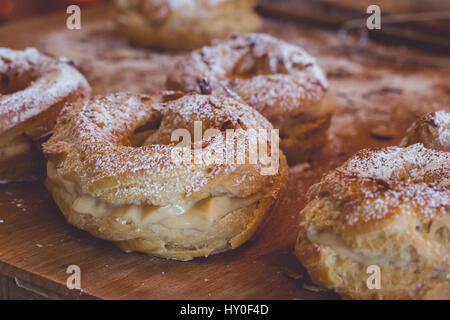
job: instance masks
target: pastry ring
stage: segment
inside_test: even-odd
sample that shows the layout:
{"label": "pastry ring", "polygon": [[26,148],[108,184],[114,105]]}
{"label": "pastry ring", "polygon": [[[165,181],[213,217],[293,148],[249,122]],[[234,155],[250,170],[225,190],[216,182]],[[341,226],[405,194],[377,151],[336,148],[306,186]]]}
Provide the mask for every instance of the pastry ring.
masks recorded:
{"label": "pastry ring", "polygon": [[[405,148],[393,147],[360,151],[340,167],[327,175],[309,190],[307,205],[300,214],[300,230],[295,250],[295,254],[306,268],[314,282],[337,292],[347,298],[380,299],[450,299],[450,153],[426,148],[419,143]],[[379,283],[368,278],[377,270],[369,268],[378,268]]]}
{"label": "pastry ring", "polygon": [[280,145],[290,164],[308,160],[312,154],[324,145],[334,106],[334,100],[329,90],[325,76],[313,58],[300,48],[266,34],[248,34],[246,35],[234,35],[229,39],[211,46],[204,47],[180,59],[168,75],[167,88],[186,92],[211,93],[218,95],[227,95],[240,99],[260,112],[280,131]]}
{"label": "pastry ring", "polygon": [[44,154],[48,160],[48,175],[46,183],[60,209],[71,224],[101,238],[114,241],[124,251],[138,251],[167,258],[186,260],[238,247],[253,235],[285,188],[288,169],[284,155],[280,152],[280,163],[278,172],[274,175],[261,175],[261,164],[217,164],[213,162],[175,162],[172,157],[175,146],[171,139],[174,130],[181,129],[192,132],[195,121],[201,121],[203,129],[214,128],[218,130],[218,136],[211,140],[205,139],[199,141],[206,151],[219,150],[219,138],[230,129],[271,129],[270,123],[253,109],[232,99],[201,95],[186,95],[170,92],[157,97],[118,94],[96,98],[81,105],[67,106],[62,112],[51,138],[43,146]]}
{"label": "pastry ring", "polygon": [[11,180],[26,179],[29,175],[37,173],[38,168],[42,165],[40,148],[33,143],[49,134],[63,105],[67,102],[72,102],[90,95],[90,88],[84,77],[66,61],[53,59],[40,53],[32,47],[22,51],[17,51],[6,48],[0,48],[0,180]]}

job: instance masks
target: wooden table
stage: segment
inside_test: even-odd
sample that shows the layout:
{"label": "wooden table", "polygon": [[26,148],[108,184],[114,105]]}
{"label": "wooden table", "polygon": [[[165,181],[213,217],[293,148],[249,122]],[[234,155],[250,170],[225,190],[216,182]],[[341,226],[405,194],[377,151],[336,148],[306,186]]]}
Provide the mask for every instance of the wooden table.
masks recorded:
{"label": "wooden table", "polygon": [[[236,250],[189,262],[179,262],[150,257],[139,253],[125,254],[109,243],[95,238],[67,224],[41,182],[29,184],[0,184],[0,298],[134,299],[322,299],[339,298],[334,294],[310,286],[305,272],[293,255],[293,248],[297,233],[297,216],[304,204],[305,193],[311,184],[319,180],[323,172],[339,165],[356,151],[366,147],[378,147],[397,144],[416,115],[426,111],[450,107],[450,79],[448,70],[380,61],[360,55],[349,55],[342,51],[335,32],[323,31],[294,23],[265,19],[264,31],[302,46],[317,58],[322,67],[326,70],[337,102],[337,110],[331,125],[328,145],[309,163],[291,167],[288,193],[258,237]],[[0,46],[19,48],[34,46],[53,55],[63,55],[74,60],[91,83],[96,94],[120,91],[153,93],[163,89],[165,74],[179,54],[175,54],[134,48],[116,34],[106,6],[99,6],[82,11],[82,30],[65,30],[65,14],[60,13],[0,27]],[[81,269],[81,290],[69,290],[66,286],[68,275],[65,271],[69,265],[78,265]],[[403,48],[386,48],[371,44],[378,49],[383,49],[393,53],[402,53]]]}

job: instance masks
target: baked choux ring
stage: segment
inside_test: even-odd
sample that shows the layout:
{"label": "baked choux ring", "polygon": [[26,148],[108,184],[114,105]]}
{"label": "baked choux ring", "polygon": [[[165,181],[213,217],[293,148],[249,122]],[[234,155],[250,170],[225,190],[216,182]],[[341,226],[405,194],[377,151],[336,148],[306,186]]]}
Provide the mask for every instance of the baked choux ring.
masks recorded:
{"label": "baked choux ring", "polygon": [[429,148],[443,151],[450,152],[450,113],[444,110],[433,112],[425,115],[414,123],[408,130],[406,137],[401,141],[401,146],[406,146],[420,142],[426,147]]}
{"label": "baked choux ring", "polygon": [[266,34],[250,34],[246,35],[234,35],[228,40],[193,52],[176,63],[167,80],[167,89],[180,90],[185,92],[212,93],[216,95],[228,95],[240,99],[260,112],[280,131],[280,145],[290,164],[308,160],[312,154],[324,145],[334,106],[334,100],[328,89],[328,85],[325,76],[313,58],[300,48]]}
{"label": "baked choux ring", "polygon": [[133,42],[142,45],[177,50],[197,48],[210,43],[212,39],[224,38],[235,32],[250,32],[260,28],[261,22],[258,16],[253,10],[256,0],[186,0],[182,1],[176,0],[115,0],[116,10],[116,20],[120,31]]}
{"label": "baked choux ring", "polygon": [[[405,148],[395,147],[362,150],[334,171],[324,176],[321,181],[309,189],[307,205],[300,214],[300,231],[294,252],[307,270],[313,282],[335,291],[346,298],[361,299],[450,299],[450,153],[426,148],[421,144],[415,144]],[[369,278],[373,275],[379,279],[378,286],[376,278]]]}
{"label": "baked choux ring", "polygon": [[[280,151],[278,172],[273,175],[261,175],[262,163],[251,164],[245,161],[240,164],[183,161],[177,162],[172,157],[175,147],[171,139],[174,130],[184,130],[195,136],[195,121],[201,121],[202,130],[216,128],[219,135],[198,141],[207,155],[222,148],[220,138],[232,128],[246,132],[251,128],[268,130],[272,127],[267,120],[251,108],[232,99],[201,95],[186,95],[170,92],[159,97],[139,96],[119,94],[96,98],[83,104],[64,108],[52,136],[43,146],[44,154],[48,160],[48,174],[46,185],[68,222],[98,237],[113,241],[126,252],[139,251],[162,257],[183,260],[187,260],[238,247],[253,235],[281,194],[286,184],[288,169],[284,156]],[[191,142],[188,142],[188,154],[192,155]]]}
{"label": "baked choux ring", "polygon": [[39,145],[34,143],[48,135],[53,128],[61,108],[67,102],[73,102],[86,96],[90,93],[90,88],[84,77],[74,68],[62,59],[57,60],[39,53],[36,49],[30,48],[21,51],[17,51],[6,48],[0,48],[0,180],[16,180],[25,179],[38,172],[40,168],[45,168]]}

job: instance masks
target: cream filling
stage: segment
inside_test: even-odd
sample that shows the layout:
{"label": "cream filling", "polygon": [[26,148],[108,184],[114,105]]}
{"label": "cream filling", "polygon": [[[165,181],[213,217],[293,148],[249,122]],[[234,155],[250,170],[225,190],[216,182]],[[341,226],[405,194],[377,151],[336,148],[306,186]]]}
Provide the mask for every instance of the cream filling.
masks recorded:
{"label": "cream filling", "polygon": [[20,136],[3,145],[0,145],[0,162],[8,160],[31,151],[31,146],[30,142],[27,138],[23,136]]}
{"label": "cream filling", "polygon": [[[342,238],[333,232],[327,231],[317,231],[313,229],[307,230],[307,238],[312,242],[316,244],[328,247],[339,255],[348,257],[354,261],[364,265],[392,266],[394,261],[398,261],[402,257],[396,256],[372,255],[361,253],[356,253],[352,251]],[[445,280],[450,279],[450,266],[435,266],[435,270],[436,276]],[[401,267],[407,268],[410,266],[405,265]]]}
{"label": "cream filling", "polygon": [[370,256],[360,253],[356,253],[350,249],[341,237],[332,232],[328,231],[324,231],[318,232],[313,229],[307,231],[307,236],[310,241],[314,243],[328,247],[340,255],[349,257],[351,259],[359,263],[367,265],[389,265],[389,258],[382,256]]}
{"label": "cream filling", "polygon": [[115,217],[118,222],[125,224],[132,222],[139,226],[143,226],[149,224],[159,224],[170,229],[191,229],[201,231],[205,231],[209,229],[213,223],[227,214],[233,211],[251,205],[260,199],[260,193],[246,198],[232,198],[224,196],[208,198],[196,201],[180,201],[179,203],[165,206],[142,205],[126,204],[114,204],[103,201],[90,195],[82,194],[76,191],[75,183],[62,178],[57,175],[54,165],[48,162],[48,177],[50,182],[54,183],[67,205],[76,212],[82,214],[89,214],[96,218]]}

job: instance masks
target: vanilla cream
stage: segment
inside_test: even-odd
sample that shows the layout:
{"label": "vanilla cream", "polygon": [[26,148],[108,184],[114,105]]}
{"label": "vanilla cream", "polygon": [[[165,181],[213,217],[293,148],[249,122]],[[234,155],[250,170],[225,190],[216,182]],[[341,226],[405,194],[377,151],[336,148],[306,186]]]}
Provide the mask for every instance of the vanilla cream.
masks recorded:
{"label": "vanilla cream", "polygon": [[[399,256],[373,255],[360,252],[354,252],[345,242],[340,236],[330,231],[317,231],[312,229],[307,231],[307,237],[311,242],[328,247],[334,251],[339,255],[348,257],[354,261],[364,265],[392,266],[393,262],[399,263],[403,259]],[[445,279],[450,279],[450,266],[447,265],[435,266],[436,276]],[[413,264],[409,265],[405,265],[406,268],[413,268]]]}
{"label": "vanilla cream", "polygon": [[176,204],[164,206],[124,204],[118,204],[108,203],[93,197],[94,196],[79,193],[74,183],[62,178],[57,175],[54,165],[49,162],[47,171],[49,180],[61,189],[58,189],[63,197],[65,202],[75,211],[81,214],[89,214],[97,218],[113,216],[122,223],[132,222],[138,225],[155,224],[159,224],[170,229],[192,229],[200,231],[207,231],[215,221],[221,218],[230,212],[250,205],[258,200],[259,194],[244,198],[232,198],[224,196],[208,198],[196,201],[183,201]]}
{"label": "vanilla cream", "polygon": [[307,237],[311,242],[328,247],[340,255],[349,257],[351,259],[359,263],[366,265],[370,265],[374,264],[379,265],[389,265],[389,257],[381,256],[382,255],[368,256],[367,254],[359,253],[355,253],[345,242],[342,238],[333,232],[329,231],[317,231],[312,229],[307,231]]}

